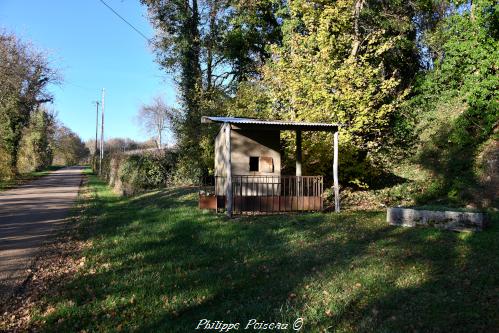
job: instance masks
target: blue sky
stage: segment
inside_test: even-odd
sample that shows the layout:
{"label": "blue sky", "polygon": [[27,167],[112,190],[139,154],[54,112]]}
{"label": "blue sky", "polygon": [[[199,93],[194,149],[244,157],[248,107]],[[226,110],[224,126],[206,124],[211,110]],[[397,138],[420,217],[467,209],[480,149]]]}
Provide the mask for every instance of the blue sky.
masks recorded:
{"label": "blue sky", "polygon": [[[29,40],[37,47],[47,52],[54,67],[59,69],[63,78],[62,85],[49,87],[56,98],[52,106],[58,113],[60,120],[78,134],[85,140],[95,138],[95,106],[92,102],[100,99],[101,89],[106,88],[105,109],[105,138],[118,137],[127,137],[138,140],[144,140],[148,137],[135,122],[134,117],[141,104],[148,103],[155,95],[162,95],[168,104],[174,104],[176,92],[171,80],[158,66],[154,61],[155,57],[144,39],[117,17],[98,0],[0,0],[0,28],[16,34],[24,40]],[[106,2],[147,36],[153,37],[154,33],[147,19],[145,7],[141,6],[138,0],[106,0]]]}

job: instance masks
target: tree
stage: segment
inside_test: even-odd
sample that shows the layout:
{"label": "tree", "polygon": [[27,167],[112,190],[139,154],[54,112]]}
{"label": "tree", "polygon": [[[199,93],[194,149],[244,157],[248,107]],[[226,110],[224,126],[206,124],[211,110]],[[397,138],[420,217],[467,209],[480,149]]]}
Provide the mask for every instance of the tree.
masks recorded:
{"label": "tree", "polygon": [[13,175],[18,173],[17,164],[20,145],[23,131],[29,123],[32,114],[42,103],[52,102],[52,96],[47,90],[48,84],[58,82],[58,75],[50,66],[46,56],[42,52],[38,51],[30,44],[23,42],[14,35],[3,32],[0,36],[0,82],[3,82],[0,86],[0,132],[2,148],[10,155],[10,170]]}
{"label": "tree", "polygon": [[62,125],[58,125],[55,130],[54,139],[54,164],[67,165],[74,165],[80,163],[84,159],[89,156],[89,150],[79,136],[67,127]]}
{"label": "tree", "polygon": [[155,138],[157,148],[163,148],[163,134],[167,129],[172,128],[172,124],[176,111],[171,107],[167,106],[163,99],[160,97],[155,97],[153,101],[150,105],[143,105],[140,109],[136,118],[141,127],[150,135]]}
{"label": "tree", "polygon": [[24,129],[19,149],[18,168],[21,172],[28,172],[45,168],[52,164],[53,154],[53,138],[56,121],[56,114],[40,106],[31,116],[29,125]]}
{"label": "tree", "polygon": [[[466,202],[483,190],[476,190],[479,177],[475,163],[477,157],[482,149],[481,145],[490,139],[497,140],[497,132],[499,113],[499,8],[497,1],[487,0],[452,2],[448,9],[444,18],[431,30],[425,32],[423,40],[431,52],[433,64],[431,68],[421,72],[414,86],[415,93],[409,104],[414,116],[417,155],[421,165],[430,170],[436,179],[433,196]],[[481,206],[485,200],[478,199],[474,202]]]}
{"label": "tree", "polygon": [[271,43],[279,43],[280,37],[277,10],[284,1],[270,0],[257,0],[250,3],[240,0],[169,0],[165,1],[153,0],[140,0],[143,4],[147,5],[150,19],[157,32],[154,44],[158,63],[169,73],[173,74],[178,85],[180,108],[174,129],[174,133],[179,150],[181,163],[186,163],[186,167],[177,170],[193,170],[192,179],[207,173],[209,162],[202,158],[204,149],[200,144],[210,137],[211,131],[200,125],[200,117],[204,115],[224,114],[228,111],[222,107],[226,100],[232,98],[237,89],[239,83],[258,74],[258,68],[268,56],[267,46]]}
{"label": "tree", "polygon": [[174,74],[179,87],[180,101],[184,110],[187,125],[183,129],[186,135],[181,135],[181,140],[196,140],[200,135],[194,120],[200,116],[199,99],[199,94],[202,89],[201,52],[200,19],[200,14],[197,0],[172,0],[168,1],[148,0],[141,0],[142,3],[148,6],[150,19],[156,30],[160,32],[156,38],[154,46],[157,51],[157,61],[168,72]]}
{"label": "tree", "polygon": [[[226,15],[224,27],[226,31],[221,37],[221,49],[222,57],[227,58],[228,69],[229,87],[233,93],[239,89],[239,83],[248,80],[255,79],[259,79],[261,74],[260,68],[271,55],[268,45],[281,45],[282,39],[281,22],[288,17],[288,9],[284,0],[254,0],[250,1],[240,0],[229,1],[230,9]],[[237,83],[231,85],[231,81]]]}
{"label": "tree", "polygon": [[[297,0],[289,3],[289,18],[284,19],[282,26],[282,43],[273,45],[271,49],[272,55],[262,68],[264,86],[271,103],[267,111],[272,117],[301,121],[336,122],[346,125],[341,129],[342,147],[348,147],[349,152],[355,152],[355,159],[361,161],[388,144],[393,136],[394,123],[399,116],[403,105],[410,93],[411,84],[419,68],[417,44],[417,27],[413,19],[421,10],[420,1],[409,2],[396,0],[385,1],[355,0],[321,1]],[[331,156],[331,138],[325,140],[321,135],[311,135],[303,141],[305,156]],[[312,159],[307,163],[314,172],[326,173],[332,162],[328,159]],[[293,140],[288,140],[286,146],[293,150]]]}

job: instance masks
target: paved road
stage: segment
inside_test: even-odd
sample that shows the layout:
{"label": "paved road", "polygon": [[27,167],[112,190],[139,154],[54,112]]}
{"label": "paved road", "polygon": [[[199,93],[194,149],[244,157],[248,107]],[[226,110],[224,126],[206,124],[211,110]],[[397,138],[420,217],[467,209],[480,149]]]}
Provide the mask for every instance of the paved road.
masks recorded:
{"label": "paved road", "polygon": [[0,193],[0,306],[9,294],[29,276],[28,269],[35,258],[43,243],[56,233],[66,222],[77,195],[82,178],[82,167],[70,167],[55,171],[46,176],[14,189]]}

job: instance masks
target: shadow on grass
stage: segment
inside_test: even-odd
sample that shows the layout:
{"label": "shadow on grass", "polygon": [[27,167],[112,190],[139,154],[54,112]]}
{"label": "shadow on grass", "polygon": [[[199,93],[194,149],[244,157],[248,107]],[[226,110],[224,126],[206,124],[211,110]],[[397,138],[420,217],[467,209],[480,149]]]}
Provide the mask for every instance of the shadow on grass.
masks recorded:
{"label": "shadow on grass", "polygon": [[[497,112],[493,109],[497,107],[497,103],[491,103],[489,107],[479,106],[470,106],[455,119],[441,124],[432,139],[426,142],[418,158],[419,162],[423,167],[432,172],[436,179],[427,190],[416,198],[417,204],[441,204],[458,207],[471,203],[478,208],[499,207],[499,202],[496,189],[487,189],[476,176],[475,163],[482,145],[486,140],[495,136],[497,141]],[[489,172],[497,174],[497,170],[490,170]]]}
{"label": "shadow on grass", "polygon": [[395,186],[396,185],[404,184],[408,182],[408,179],[399,176],[385,170],[378,170],[376,177],[369,183],[369,188],[373,190],[378,190]]}
{"label": "shadow on grass", "polygon": [[499,248],[497,241],[499,235],[498,218],[496,214],[491,229],[480,233],[461,234],[429,229],[414,229],[391,235],[381,242],[387,250],[382,252],[385,256],[386,273],[383,284],[373,283],[360,292],[345,306],[345,310],[335,315],[332,320],[324,318],[317,323],[318,327],[329,327],[333,330],[357,332],[371,332],[375,331],[392,332],[495,332],[499,326],[499,300],[497,296],[499,289],[499,281],[497,277]]}
{"label": "shadow on grass", "polygon": [[249,319],[293,323],[297,317],[304,317],[304,331],[424,331],[468,331],[497,327],[497,300],[490,300],[492,290],[497,292],[498,252],[496,225],[490,232],[466,236],[430,229],[398,229],[384,224],[384,212],[351,212],[339,214],[315,214],[242,218],[233,220],[196,210],[196,197],[192,189],[176,189],[150,193],[128,199],[115,197],[106,192],[98,192],[99,197],[87,213],[89,217],[84,234],[94,243],[87,254],[88,262],[87,273],[76,276],[57,295],[46,300],[57,309],[45,318],[46,324],[41,327],[47,331],[85,330],[102,331],[139,331],[192,332],[202,318],[227,322],[240,322],[243,328]]}

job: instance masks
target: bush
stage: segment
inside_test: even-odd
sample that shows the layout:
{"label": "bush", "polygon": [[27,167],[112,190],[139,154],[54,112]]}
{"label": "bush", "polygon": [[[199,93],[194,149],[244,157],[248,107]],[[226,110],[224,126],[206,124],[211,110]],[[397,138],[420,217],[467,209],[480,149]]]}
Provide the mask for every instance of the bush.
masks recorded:
{"label": "bush", "polygon": [[178,162],[172,176],[171,180],[171,184],[179,186],[184,185],[198,185],[202,182],[203,174],[203,169],[200,162],[196,163],[188,158],[181,158]]}
{"label": "bush", "polygon": [[4,149],[0,146],[0,181],[12,178],[13,176],[12,171],[10,167],[11,163],[10,158],[10,154]]}
{"label": "bush", "polygon": [[175,152],[169,151],[155,151],[153,152],[144,152],[131,155],[116,154],[106,157],[103,161],[102,170],[102,175],[116,191],[126,195],[132,195],[143,191],[168,186],[172,181],[172,176],[177,160],[177,156]]}

